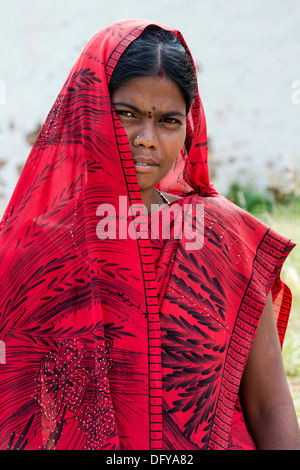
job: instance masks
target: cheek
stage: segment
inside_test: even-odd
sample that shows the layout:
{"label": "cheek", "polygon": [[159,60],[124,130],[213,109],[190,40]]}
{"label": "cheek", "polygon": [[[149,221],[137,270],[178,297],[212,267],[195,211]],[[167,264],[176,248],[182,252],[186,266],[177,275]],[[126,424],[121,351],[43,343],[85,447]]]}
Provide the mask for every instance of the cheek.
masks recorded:
{"label": "cheek", "polygon": [[182,149],[185,143],[186,139],[186,128],[185,128],[182,134],[182,137],[180,146],[180,150]]}
{"label": "cheek", "polygon": [[177,160],[181,150],[182,150],[183,145],[181,146],[175,146],[177,147],[173,149],[172,154],[170,151],[168,154],[166,159],[165,157],[165,166],[164,171],[166,171],[168,172],[173,166]]}
{"label": "cheek", "polygon": [[185,143],[186,136],[186,132],[184,131],[178,135],[176,139],[171,140],[171,141],[167,147],[168,149],[169,158],[174,160],[174,162],[176,158],[182,149]]}
{"label": "cheek", "polygon": [[132,126],[129,125],[126,121],[122,120],[123,119],[119,117],[119,119],[123,128],[124,128],[124,130],[127,135],[128,139],[131,137],[132,131]]}

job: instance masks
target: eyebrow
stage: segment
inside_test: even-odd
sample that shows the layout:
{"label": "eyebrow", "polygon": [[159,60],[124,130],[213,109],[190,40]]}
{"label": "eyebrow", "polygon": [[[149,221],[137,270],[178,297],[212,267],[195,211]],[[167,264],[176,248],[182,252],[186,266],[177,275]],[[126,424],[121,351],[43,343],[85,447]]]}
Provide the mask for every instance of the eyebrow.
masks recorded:
{"label": "eyebrow", "polygon": [[[148,115],[149,111],[144,111],[146,112],[141,111],[140,109],[133,105],[129,104],[125,102],[117,102],[112,104],[115,106],[124,106],[129,108],[140,114],[144,115]],[[162,117],[175,116],[180,116],[184,118],[186,118],[186,114],[183,113],[177,110],[171,110],[171,111],[164,113],[161,114]]]}

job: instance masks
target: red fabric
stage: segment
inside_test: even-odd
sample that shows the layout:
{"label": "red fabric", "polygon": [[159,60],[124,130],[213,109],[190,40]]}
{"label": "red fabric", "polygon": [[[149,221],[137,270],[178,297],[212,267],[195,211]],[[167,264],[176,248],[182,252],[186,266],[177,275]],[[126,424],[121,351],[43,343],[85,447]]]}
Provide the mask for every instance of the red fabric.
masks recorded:
{"label": "red fabric", "polygon": [[135,203],[142,204],[127,137],[111,105],[107,84],[120,55],[147,25],[147,21],[129,20],[109,26],[92,38],[78,59],[52,108],[29,156],[1,224],[0,338],[5,346],[5,363],[0,363],[0,449],[201,449],[254,448],[236,405],[241,376],[267,294],[272,287],[282,340],[284,335],[291,297],[280,279],[281,266],[293,244],[217,194],[208,179],[206,129],[204,112],[198,95],[188,118],[188,135],[180,163],[159,186],[183,197],[169,208],[175,207],[175,221],[187,203],[191,211],[203,205],[205,217],[200,220],[192,219],[190,229],[197,229],[204,234],[204,246],[197,250],[187,250],[187,234],[180,238],[161,239],[137,238],[99,240],[97,233],[99,218],[97,208],[101,203],[115,206],[117,223],[131,226],[134,216],[122,217],[118,196],[125,196],[125,210]]}

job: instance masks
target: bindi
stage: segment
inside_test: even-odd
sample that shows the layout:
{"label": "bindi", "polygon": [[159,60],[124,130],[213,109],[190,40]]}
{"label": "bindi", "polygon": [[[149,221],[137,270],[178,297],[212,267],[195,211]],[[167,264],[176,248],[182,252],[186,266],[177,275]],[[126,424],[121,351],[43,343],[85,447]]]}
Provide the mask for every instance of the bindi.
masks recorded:
{"label": "bindi", "polygon": [[152,115],[152,111],[154,112],[156,111],[156,108],[154,107],[152,107],[152,109],[153,110],[148,112],[148,116],[150,120],[153,116]]}

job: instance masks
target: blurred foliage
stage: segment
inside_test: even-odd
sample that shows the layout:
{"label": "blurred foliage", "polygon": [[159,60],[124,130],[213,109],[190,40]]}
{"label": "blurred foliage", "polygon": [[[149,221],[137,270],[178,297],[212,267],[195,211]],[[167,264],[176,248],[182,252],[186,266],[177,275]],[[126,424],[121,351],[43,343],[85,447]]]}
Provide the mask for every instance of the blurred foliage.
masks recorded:
{"label": "blurred foliage", "polygon": [[300,214],[300,197],[291,192],[292,193],[274,193],[273,191],[264,193],[265,194],[254,192],[252,188],[242,187],[237,183],[232,183],[226,197],[231,200],[237,205],[254,215],[268,213],[270,214],[275,213],[287,212],[295,214],[295,215]]}

